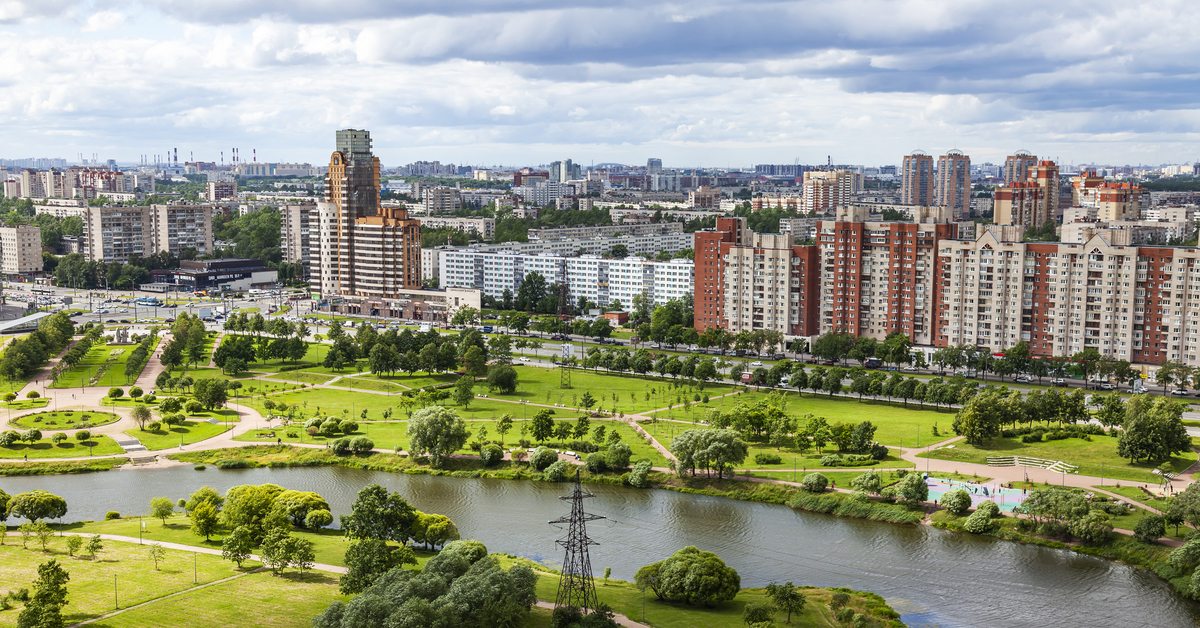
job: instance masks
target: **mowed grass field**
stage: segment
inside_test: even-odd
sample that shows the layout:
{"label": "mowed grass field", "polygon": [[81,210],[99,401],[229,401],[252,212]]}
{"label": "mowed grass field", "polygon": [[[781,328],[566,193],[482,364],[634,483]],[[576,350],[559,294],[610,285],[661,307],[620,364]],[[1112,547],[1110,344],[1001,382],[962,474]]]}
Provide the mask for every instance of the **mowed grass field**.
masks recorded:
{"label": "mowed grass field", "polygon": [[206,421],[199,421],[185,420],[183,424],[171,426],[169,430],[165,428],[153,431],[135,428],[123,432],[127,435],[137,439],[149,450],[153,451],[177,447],[197,442],[211,438],[224,432],[229,428],[223,423],[213,424]]}
{"label": "mowed grass field", "polygon": [[[114,610],[114,577],[118,606],[125,608],[193,587],[195,578],[201,584],[240,574],[234,564],[215,556],[179,550],[167,550],[166,558],[160,562],[157,571],[145,545],[103,540],[104,549],[94,560],[86,555],[72,557],[67,554],[66,537],[52,536],[44,553],[36,538],[31,538],[27,549],[22,549],[20,538],[13,530],[0,550],[0,590],[8,591],[31,586],[37,575],[37,565],[55,558],[69,574],[68,603],[63,610],[65,622],[70,625]],[[0,612],[0,627],[16,626],[19,608]],[[141,626],[163,625],[150,619]],[[248,570],[259,565],[251,561],[246,563]]]}
{"label": "mowed grass field", "polygon": [[[377,449],[385,450],[408,449],[407,421],[369,421],[359,423],[359,430],[350,436],[365,435],[372,439]],[[288,443],[324,444],[341,437],[310,436],[304,432],[303,423],[295,423],[291,426],[254,430],[235,437],[236,441],[274,444],[277,440]],[[621,442],[630,446],[633,460],[645,457],[651,460],[655,466],[662,467],[668,465],[665,457],[626,424],[619,421],[592,419],[590,423],[590,431],[603,424],[607,432],[616,431],[621,435]],[[480,428],[487,428],[486,441],[500,440],[495,421],[471,420],[466,422],[473,440],[478,440]],[[528,434],[531,422],[515,418],[512,430],[505,435],[504,442],[507,448],[516,447],[521,439],[521,427],[526,427],[527,435],[523,437],[532,440],[532,435]],[[570,440],[563,442],[555,437],[543,443],[549,447],[560,449],[570,449]],[[463,454],[476,454],[468,446],[456,452]],[[575,418],[556,419],[556,423],[563,420],[575,425]],[[289,430],[295,433],[295,437],[287,435]],[[593,441],[590,435],[586,440]],[[535,447],[540,443],[532,442]]]}
{"label": "mowed grass field", "polygon": [[[1020,456],[1062,461],[1079,467],[1078,473],[1082,475],[1154,483],[1161,481],[1161,477],[1149,472],[1160,465],[1163,461],[1131,463],[1126,459],[1117,456],[1117,438],[1106,436],[1093,436],[1091,441],[1075,438],[1033,443],[1022,443],[1019,437],[1009,438],[997,438],[981,446],[970,445],[963,441],[957,441],[950,447],[941,448],[919,455],[937,459],[986,464],[988,456]],[[1171,458],[1169,462],[1178,473],[1197,462],[1197,454],[1193,451]]]}
{"label": "mowed grass field", "polygon": [[116,454],[124,453],[124,449],[109,437],[102,435],[93,435],[89,441],[96,444],[90,449],[86,444],[76,440],[72,436],[65,441],[56,444],[49,440],[49,433],[45,433],[43,439],[32,444],[24,442],[8,446],[0,447],[0,458],[11,459],[22,459],[26,456],[30,459],[70,458]]}
{"label": "mowed grass field", "polygon": [[[136,379],[136,374],[132,379],[125,376],[125,365],[137,344],[124,345],[98,344],[91,347],[80,363],[66,371],[48,387],[59,389],[93,385],[98,386],[124,386]],[[156,337],[149,351],[152,355],[161,338]]]}
{"label": "mowed grass field", "polygon": [[[786,413],[800,420],[808,414],[825,418],[829,424],[870,422],[877,428],[875,439],[888,447],[925,447],[954,437],[951,427],[957,410],[943,408],[939,410],[927,405],[923,410],[917,403],[910,402],[907,407],[900,402],[875,401],[865,398],[861,401],[854,398],[809,394],[800,395],[791,390],[783,397],[786,401]],[[766,392],[755,392],[752,388],[750,392],[711,399],[708,406],[727,411],[739,403],[753,404],[768,397]],[[681,408],[676,408],[671,415],[676,419],[691,420],[689,412],[686,416]],[[696,421],[703,420],[704,405],[695,409]],[[653,415],[660,418],[667,418],[667,412],[663,411]],[[933,434],[934,425],[938,430],[938,437]]]}

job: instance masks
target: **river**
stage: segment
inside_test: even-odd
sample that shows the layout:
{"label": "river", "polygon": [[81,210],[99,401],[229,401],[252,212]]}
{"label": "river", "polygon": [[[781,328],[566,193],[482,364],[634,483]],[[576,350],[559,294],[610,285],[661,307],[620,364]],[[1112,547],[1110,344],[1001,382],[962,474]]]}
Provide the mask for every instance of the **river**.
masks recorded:
{"label": "river", "polygon": [[[716,553],[740,572],[743,586],[761,586],[773,580],[825,586],[844,586],[879,593],[893,605],[908,625],[1073,627],[1082,626],[1193,626],[1200,609],[1150,572],[1077,553],[942,531],[925,526],[902,526],[795,511],[787,507],[657,490],[638,490],[606,485],[586,485],[596,496],[586,502],[588,511],[608,518],[589,525],[589,535],[600,543],[590,551],[595,574],[611,566],[613,578],[631,580],[637,568],[690,544]],[[463,538],[482,540],[490,550],[521,555],[553,566],[561,563],[562,555],[553,542],[562,532],[546,522],[568,514],[568,504],[557,498],[569,493],[569,485],[538,482],[456,478],[376,472],[336,467],[194,471],[189,465],[162,469],[139,469],[86,474],[0,478],[0,487],[10,494],[40,488],[65,497],[70,509],[66,521],[100,520],[109,509],[127,515],[146,514],[152,496],[184,497],[205,484],[222,491],[239,484],[274,483],[291,489],[315,491],[328,499],[335,515],[348,513],[359,488],[375,482],[398,492],[421,511],[445,514],[455,521]]]}

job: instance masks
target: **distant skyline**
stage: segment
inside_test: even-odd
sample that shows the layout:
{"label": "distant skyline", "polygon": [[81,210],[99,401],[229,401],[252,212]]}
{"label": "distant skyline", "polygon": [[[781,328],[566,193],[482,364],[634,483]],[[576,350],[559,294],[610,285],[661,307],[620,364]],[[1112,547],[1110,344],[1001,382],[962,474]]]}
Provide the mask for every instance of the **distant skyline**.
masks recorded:
{"label": "distant skyline", "polygon": [[126,162],[172,149],[212,162],[236,146],[245,162],[257,148],[259,161],[327,162],[336,129],[350,127],[371,130],[376,153],[389,167],[423,159],[471,165],[538,164],[568,157],[581,164],[616,162],[636,165],[656,156],[668,167],[743,167],[758,163],[897,164],[917,147],[935,156],[957,147],[977,162],[999,163],[1018,148],[1065,163],[1153,164],[1190,163],[1200,160],[1200,73],[1195,72],[1200,14],[1189,2],[1006,2],[907,0],[800,2],[695,0],[686,4],[630,1],[464,0],[448,3],[294,0],[235,1],[9,0],[0,4],[0,158],[92,156]]}

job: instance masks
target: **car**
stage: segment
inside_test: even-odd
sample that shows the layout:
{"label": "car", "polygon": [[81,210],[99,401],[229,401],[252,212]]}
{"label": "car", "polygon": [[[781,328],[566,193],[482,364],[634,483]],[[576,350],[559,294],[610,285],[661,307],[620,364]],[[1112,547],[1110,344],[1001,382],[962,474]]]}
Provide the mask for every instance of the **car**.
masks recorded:
{"label": "car", "polygon": [[1099,390],[1115,390],[1115,386],[1111,383],[1107,382],[1103,382],[1098,385]]}
{"label": "car", "polygon": [[618,340],[611,340],[610,339],[609,344],[616,346],[623,346],[622,342]]}
{"label": "car", "polygon": [[1066,387],[1067,384],[1063,378],[1056,378],[1051,381],[1053,386],[1060,387]]}
{"label": "car", "polygon": [[901,366],[901,370],[907,372],[916,372],[918,369],[914,366],[910,365],[906,365],[902,367]]}
{"label": "car", "polygon": [[1171,392],[1172,395],[1181,396],[1186,396],[1189,392],[1185,389],[1176,389],[1172,391]]}
{"label": "car", "polygon": [[755,361],[750,363],[750,366],[759,367],[763,366],[763,363],[760,361]]}
{"label": "car", "polygon": [[[825,366],[832,366],[835,364],[834,361],[830,360],[825,360],[820,363]],[[891,368],[887,370],[895,370],[895,367],[891,367]]]}
{"label": "car", "polygon": [[114,319],[109,319],[104,322],[108,323],[116,323],[118,322]]}
{"label": "car", "polygon": [[648,346],[655,349],[660,348],[660,347],[659,343],[655,342],[651,342]]}
{"label": "car", "polygon": [[170,323],[176,322],[174,321],[177,320],[173,317],[169,317],[165,319],[165,322]]}
{"label": "car", "polygon": [[1020,383],[1027,384],[1031,383],[1031,380],[1027,377],[1022,376],[1014,379],[1014,383]]}
{"label": "car", "polygon": [[130,320],[126,319],[122,319],[121,318],[120,323],[125,324],[129,324],[130,322]]}
{"label": "car", "polygon": [[73,312],[68,316],[75,317],[80,316],[81,314],[81,312]]}
{"label": "car", "polygon": [[944,376],[948,373],[943,369],[939,369],[931,372],[933,375],[938,376]]}
{"label": "car", "polygon": [[532,360],[528,357],[522,356],[518,358],[518,361],[523,362],[529,362]]}

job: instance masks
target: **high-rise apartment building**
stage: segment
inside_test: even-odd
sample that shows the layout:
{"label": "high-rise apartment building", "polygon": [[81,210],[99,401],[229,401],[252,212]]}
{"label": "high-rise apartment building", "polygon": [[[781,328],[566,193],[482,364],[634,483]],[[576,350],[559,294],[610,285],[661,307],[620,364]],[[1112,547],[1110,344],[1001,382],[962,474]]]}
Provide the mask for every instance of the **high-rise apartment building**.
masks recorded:
{"label": "high-rise apartment building", "polygon": [[1006,186],[1015,183],[1027,181],[1032,170],[1038,163],[1037,157],[1024,150],[1019,150],[1013,155],[1007,157],[1005,163],[1005,168],[1004,173]]}
{"label": "high-rise apartment building", "polygon": [[208,182],[206,188],[206,200],[210,202],[221,200],[238,198],[238,189],[236,181],[224,181],[214,180]]}
{"label": "high-rise apartment building", "polygon": [[938,242],[955,236],[955,226],[947,207],[925,207],[914,218],[914,222],[868,222],[868,208],[850,206],[839,209],[836,220],[820,222],[816,244],[819,249],[819,332],[842,331],[856,335],[882,339],[892,332],[905,333],[917,344],[928,344],[932,339],[934,305],[939,288],[935,266]]}
{"label": "high-rise apartment building", "polygon": [[933,158],[920,150],[904,157],[901,176],[901,203],[906,205],[929,206],[933,205],[935,200],[935,179]]}
{"label": "high-rise apartment building", "polygon": [[315,247],[316,241],[312,236],[316,236],[318,219],[315,202],[306,204],[290,204],[281,206],[279,210],[281,221],[281,245],[283,260],[288,263],[299,263],[311,268],[313,249],[316,248],[316,252],[319,258],[319,246]]}
{"label": "high-rise apartment building", "polygon": [[0,226],[0,274],[10,277],[43,271],[41,234],[41,227],[29,225],[19,225],[17,226]]}
{"label": "high-rise apartment building", "polygon": [[447,213],[452,213],[461,209],[462,203],[460,190],[451,187],[440,186],[422,191],[424,214],[431,215]]}
{"label": "high-rise apartment building", "polygon": [[1184,247],[1147,247],[1112,245],[1100,234],[1083,243],[1023,243],[1019,231],[983,230],[977,239],[941,242],[938,261],[944,284],[939,301],[936,346],[967,344],[998,350],[1026,341],[1035,356],[1069,356],[1090,347],[1113,359],[1145,364],[1157,364],[1176,359],[1190,365],[1200,365],[1200,308],[1200,249]]}
{"label": "high-rise apartment building", "polygon": [[190,248],[198,255],[213,254],[212,206],[178,201],[163,205],[155,205],[148,207],[131,207],[117,206],[89,207],[84,215],[87,256],[90,261],[123,262],[136,255],[144,257],[164,251],[176,256]]}
{"label": "high-rise apartment building", "polygon": [[971,178],[970,173],[970,157],[957,150],[952,150],[939,157],[937,173],[937,205],[949,207],[954,220],[959,220],[970,215]]}
{"label": "high-rise apartment building", "polygon": [[862,176],[849,170],[838,169],[834,170],[809,171],[804,173],[803,190],[803,210],[807,212],[826,213],[833,212],[837,207],[851,203],[854,193],[860,192],[862,185]]}
{"label": "high-rise apartment building", "polygon": [[1027,180],[1043,189],[1044,202],[1046,206],[1045,211],[1046,220],[1057,220],[1061,214],[1059,203],[1059,169],[1056,163],[1052,161],[1044,160],[1028,170]]}
{"label": "high-rise apartment building", "polygon": [[745,331],[774,330],[789,336],[817,334],[817,307],[816,295],[819,271],[816,246],[793,246],[791,235],[761,234],[748,231],[745,218],[718,218],[715,231],[696,233],[695,254],[694,325],[699,332],[712,327],[722,327],[735,334]]}
{"label": "high-rise apartment building", "polygon": [[1018,182],[996,188],[994,194],[994,223],[1000,225],[1019,225],[1038,229],[1048,220],[1053,220],[1053,215],[1048,212],[1049,205],[1046,198],[1046,189],[1034,182]]}
{"label": "high-rise apartment building", "polygon": [[1096,209],[1095,218],[1101,221],[1117,221],[1138,220],[1144,210],[1149,210],[1150,195],[1145,190],[1131,183],[1110,183],[1090,172],[1085,172],[1072,180],[1072,194],[1073,206]]}
{"label": "high-rise apartment building", "polygon": [[380,206],[380,163],[371,151],[371,138],[366,130],[346,129],[336,132],[336,149],[332,155],[325,185],[325,200],[317,205],[318,251],[315,275],[323,295],[350,297],[361,310],[381,311],[387,308],[394,309],[394,304],[384,304],[381,300],[397,298],[404,289],[420,289],[420,222],[408,218],[406,209]]}

